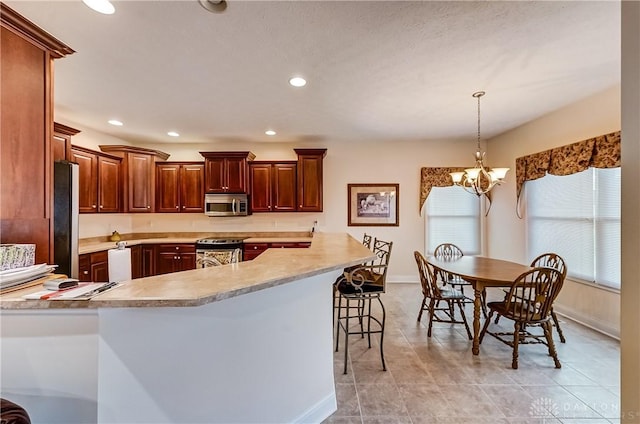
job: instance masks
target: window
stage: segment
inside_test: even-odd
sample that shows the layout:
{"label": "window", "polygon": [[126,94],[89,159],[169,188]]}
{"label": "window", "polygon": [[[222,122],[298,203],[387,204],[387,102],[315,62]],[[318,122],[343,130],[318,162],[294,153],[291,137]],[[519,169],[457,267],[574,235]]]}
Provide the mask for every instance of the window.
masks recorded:
{"label": "window", "polygon": [[616,288],[620,288],[620,230],[621,176],[620,168],[602,169],[590,168],[586,171],[566,176],[547,175],[543,178],[526,183],[528,255],[532,258],[544,252],[555,252],[561,255],[567,263],[568,275],[578,279]]}
{"label": "window", "polygon": [[456,244],[467,255],[481,254],[481,234],[480,197],[467,192],[461,187],[453,186],[449,187],[433,187],[426,201],[425,210],[427,250],[431,254],[437,245],[447,242]]}

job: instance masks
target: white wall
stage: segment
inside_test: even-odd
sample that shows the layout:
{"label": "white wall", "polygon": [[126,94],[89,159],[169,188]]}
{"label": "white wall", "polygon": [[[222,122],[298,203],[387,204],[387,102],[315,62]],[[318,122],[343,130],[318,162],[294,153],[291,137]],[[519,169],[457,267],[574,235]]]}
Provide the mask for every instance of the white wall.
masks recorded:
{"label": "white wall", "polygon": [[[488,256],[524,263],[528,263],[533,258],[527,257],[526,244],[525,221],[517,218],[515,211],[516,204],[515,159],[518,157],[620,130],[621,126],[620,86],[616,86],[512,130],[489,141],[489,150],[493,163],[511,167],[505,183],[493,191],[494,202],[487,221]],[[620,298],[619,293],[601,289],[570,281],[567,281],[556,303],[556,310],[595,328],[618,337],[620,333]]]}

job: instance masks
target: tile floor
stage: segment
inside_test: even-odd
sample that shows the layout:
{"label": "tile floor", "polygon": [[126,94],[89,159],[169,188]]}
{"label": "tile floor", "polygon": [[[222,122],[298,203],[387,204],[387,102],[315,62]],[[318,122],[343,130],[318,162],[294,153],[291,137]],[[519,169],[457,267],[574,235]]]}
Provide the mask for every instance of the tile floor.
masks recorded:
{"label": "tile floor", "polygon": [[[484,338],[479,356],[473,356],[463,325],[434,323],[431,339],[427,337],[427,317],[423,314],[422,323],[417,323],[416,319],[422,297],[419,284],[388,284],[383,300],[387,313],[384,347],[387,371],[382,371],[378,346],[368,349],[366,340],[351,335],[347,375],[343,375],[344,354],[342,337],[339,352],[334,354],[335,379],[338,409],[325,423],[462,424],[471,423],[494,424],[583,424],[619,423],[619,342],[561,317],[561,324],[568,343],[560,343],[555,332],[554,336],[562,368],[556,369],[544,345],[525,345],[520,347],[519,370],[511,369],[512,349],[489,335]],[[511,329],[512,321],[502,319],[499,324]],[[465,307],[468,317],[472,314],[472,304]]]}

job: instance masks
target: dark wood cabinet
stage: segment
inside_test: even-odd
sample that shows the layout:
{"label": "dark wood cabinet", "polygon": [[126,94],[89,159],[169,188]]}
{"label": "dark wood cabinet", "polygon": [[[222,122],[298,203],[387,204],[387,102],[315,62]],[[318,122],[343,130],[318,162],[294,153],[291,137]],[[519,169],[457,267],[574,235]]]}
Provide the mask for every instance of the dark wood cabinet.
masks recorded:
{"label": "dark wood cabinet", "polygon": [[59,123],[54,122],[54,129],[52,139],[52,161],[63,160],[71,160],[71,138],[81,131]]}
{"label": "dark wood cabinet", "polygon": [[156,275],[156,245],[141,245],[142,269],[142,277],[147,277],[151,276]]}
{"label": "dark wood cabinet", "polygon": [[244,243],[243,257],[243,261],[251,260],[263,253],[266,250],[270,248],[308,248],[311,244],[311,242],[272,242],[270,243]]}
{"label": "dark wood cabinet", "polygon": [[142,254],[142,246],[140,245],[130,246],[131,252],[131,279],[141,278],[143,275],[142,271],[143,267]]}
{"label": "dark wood cabinet", "polygon": [[297,171],[297,191],[298,211],[307,212],[321,212],[323,209],[323,160],[326,155],[326,149],[294,149],[298,156]]}
{"label": "dark wood cabinet", "polygon": [[79,213],[116,213],[121,211],[121,198],[120,194],[121,184],[121,159],[77,146],[71,146],[70,160],[79,164]]}
{"label": "dark wood cabinet", "polygon": [[156,164],[156,212],[204,212],[204,163],[200,162],[165,162],[167,163]]}
{"label": "dark wood cabinet", "polygon": [[250,164],[250,190],[251,208],[252,212],[279,212],[296,211],[297,207],[297,194],[296,189],[297,179],[296,174],[297,166],[296,162],[254,162]]}
{"label": "dark wood cabinet", "polygon": [[101,251],[92,253],[84,254],[79,256],[79,280],[85,282],[109,282],[108,263],[108,251]]}
{"label": "dark wood cabinet", "polygon": [[155,185],[156,171],[155,167],[156,161],[160,160],[165,161],[169,156],[168,154],[157,150],[119,145],[99,145],[101,151],[122,158],[122,170],[123,180],[121,186],[122,197],[124,200],[123,212],[137,212],[150,213],[155,211]]}
{"label": "dark wood cabinet", "polygon": [[125,181],[127,205],[126,212],[153,212],[153,201],[154,197],[153,188],[153,169],[154,163],[152,155],[131,152],[126,155],[127,158],[126,167],[127,172]]}
{"label": "dark wood cabinet", "polygon": [[0,152],[0,164],[2,183],[0,187],[0,243],[32,243],[36,245],[35,263],[54,263],[53,247],[52,188],[52,139],[54,126],[53,121],[53,61],[74,53],[72,49],[41,29],[2,2],[0,9]]}
{"label": "dark wood cabinet", "polygon": [[205,191],[208,193],[247,193],[249,186],[249,174],[248,165],[256,156],[250,152],[199,152],[205,159]]}
{"label": "dark wood cabinet", "polygon": [[157,251],[156,258],[156,275],[195,269],[196,265],[195,249],[195,245],[191,244],[161,244],[156,247]]}

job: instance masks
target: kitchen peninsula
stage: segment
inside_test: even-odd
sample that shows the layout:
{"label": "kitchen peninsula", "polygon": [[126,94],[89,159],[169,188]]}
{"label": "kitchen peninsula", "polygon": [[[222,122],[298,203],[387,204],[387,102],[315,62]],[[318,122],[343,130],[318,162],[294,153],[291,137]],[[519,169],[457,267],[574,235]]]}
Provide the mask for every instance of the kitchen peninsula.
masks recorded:
{"label": "kitchen peninsula", "polygon": [[88,301],[26,301],[19,296],[30,289],[2,297],[2,356],[3,396],[16,401],[26,408],[34,422],[100,422],[105,423],[154,422],[249,423],[320,422],[336,409],[333,369],[331,311],[332,283],[343,268],[372,258],[371,252],[347,234],[316,233],[308,249],[270,249],[252,261],[212,268],[199,269],[133,280]]}

